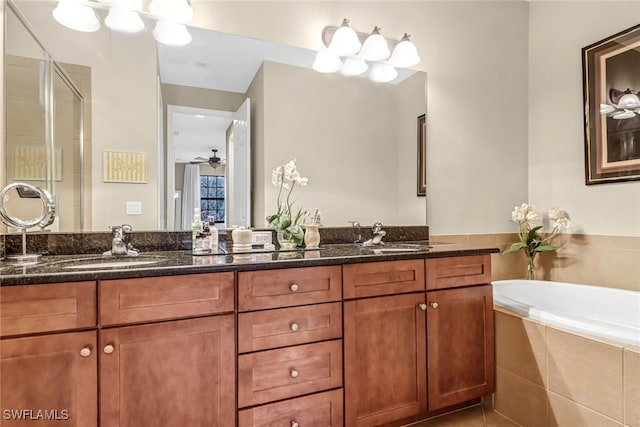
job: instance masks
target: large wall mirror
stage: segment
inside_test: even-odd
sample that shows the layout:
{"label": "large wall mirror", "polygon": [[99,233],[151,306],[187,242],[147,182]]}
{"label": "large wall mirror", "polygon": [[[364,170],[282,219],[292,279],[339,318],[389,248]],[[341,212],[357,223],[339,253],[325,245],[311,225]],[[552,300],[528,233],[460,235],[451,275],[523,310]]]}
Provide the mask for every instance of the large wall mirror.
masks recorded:
{"label": "large wall mirror", "polygon": [[[79,120],[84,117],[82,132],[85,160],[62,161],[62,171],[84,165],[84,171],[73,169],[73,176],[83,177],[84,210],[82,223],[63,223],[64,209],[61,205],[59,231],[106,231],[109,225],[128,223],[136,230],[183,230],[194,212],[182,206],[189,195],[185,189],[185,175],[195,168],[203,204],[223,226],[246,225],[265,227],[265,217],[276,209],[277,188],[271,184],[271,169],[295,157],[300,172],[310,180],[308,186],[295,190],[296,203],[310,210],[319,208],[324,226],[346,226],[351,219],[367,225],[379,220],[389,225],[422,225],[426,223],[426,199],[416,195],[416,119],[426,113],[426,74],[404,69],[391,84],[374,83],[366,79],[316,73],[311,68],[316,52],[201,28],[188,28],[193,40],[187,46],[175,47],[158,44],[150,34],[154,23],[145,21],[145,30],[136,34],[114,33],[103,25],[98,32],[82,33],[65,28],[52,18],[55,1],[17,0],[13,5],[74,85],[83,101],[75,107]],[[102,23],[107,11],[98,8],[96,13]],[[7,33],[7,45],[12,44],[17,36]],[[210,156],[221,160],[210,165]]]}

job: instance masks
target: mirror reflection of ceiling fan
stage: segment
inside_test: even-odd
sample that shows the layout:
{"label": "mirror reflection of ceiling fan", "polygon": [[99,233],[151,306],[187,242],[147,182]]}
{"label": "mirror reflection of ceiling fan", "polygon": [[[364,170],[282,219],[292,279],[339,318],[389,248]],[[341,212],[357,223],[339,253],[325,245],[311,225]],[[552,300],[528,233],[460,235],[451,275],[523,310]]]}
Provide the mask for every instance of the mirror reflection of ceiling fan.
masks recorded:
{"label": "mirror reflection of ceiling fan", "polygon": [[215,169],[219,166],[226,164],[226,159],[221,159],[217,154],[218,149],[212,149],[213,154],[210,158],[199,157],[194,158],[190,163],[195,164],[207,163]]}
{"label": "mirror reflection of ceiling fan", "polygon": [[630,89],[622,91],[612,88],[609,92],[609,98],[612,104],[600,104],[600,113],[617,120],[628,119],[640,114],[640,92],[635,93]]}

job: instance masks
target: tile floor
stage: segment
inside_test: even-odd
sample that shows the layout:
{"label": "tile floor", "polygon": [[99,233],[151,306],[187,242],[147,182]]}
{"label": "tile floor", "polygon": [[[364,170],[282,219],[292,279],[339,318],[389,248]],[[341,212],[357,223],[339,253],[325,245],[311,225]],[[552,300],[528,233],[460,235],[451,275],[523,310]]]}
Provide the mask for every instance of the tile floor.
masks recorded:
{"label": "tile floor", "polygon": [[482,405],[478,405],[473,407],[464,409],[453,413],[447,414],[425,421],[420,422],[409,427],[517,427],[519,425],[503,417],[497,413],[491,410],[486,408]]}

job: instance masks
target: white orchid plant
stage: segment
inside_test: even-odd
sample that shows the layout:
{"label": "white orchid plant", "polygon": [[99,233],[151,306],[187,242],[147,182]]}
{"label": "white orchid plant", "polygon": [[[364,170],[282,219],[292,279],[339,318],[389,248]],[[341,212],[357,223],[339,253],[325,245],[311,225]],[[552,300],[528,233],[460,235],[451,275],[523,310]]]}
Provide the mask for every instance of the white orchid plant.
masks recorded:
{"label": "white orchid plant", "polygon": [[550,245],[550,241],[563,230],[570,226],[570,222],[565,211],[558,208],[550,208],[547,213],[551,229],[550,233],[542,233],[543,225],[543,217],[537,210],[535,205],[531,205],[524,203],[520,206],[515,206],[512,215],[512,221],[518,225],[518,231],[519,241],[511,245],[504,253],[508,253],[523,250],[527,258],[528,263],[527,270],[527,278],[533,278],[535,269],[533,262],[534,258],[537,253],[559,250],[559,246]]}
{"label": "white orchid plant", "polygon": [[272,170],[272,184],[279,187],[277,202],[277,213],[270,215],[266,218],[270,227],[277,231],[286,231],[290,233],[292,239],[298,246],[302,245],[304,238],[304,232],[299,223],[307,216],[307,210],[299,207],[295,213],[292,212],[292,206],[295,202],[291,200],[291,195],[295,186],[299,186],[303,187],[308,185],[308,178],[302,177],[297,169],[295,158],[288,162],[279,166]]}

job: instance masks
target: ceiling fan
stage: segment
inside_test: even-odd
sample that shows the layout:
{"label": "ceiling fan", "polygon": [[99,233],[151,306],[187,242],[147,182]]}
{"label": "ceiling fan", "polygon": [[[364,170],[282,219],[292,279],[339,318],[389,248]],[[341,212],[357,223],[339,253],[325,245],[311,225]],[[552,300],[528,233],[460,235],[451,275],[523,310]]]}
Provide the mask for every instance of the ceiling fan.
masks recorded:
{"label": "ceiling fan", "polygon": [[216,168],[220,165],[224,165],[226,163],[226,159],[221,159],[221,158],[217,156],[217,153],[218,149],[212,149],[211,151],[213,152],[213,156],[209,157],[210,158],[198,157],[194,158],[190,163],[193,164],[208,163],[211,167]]}
{"label": "ceiling fan", "polygon": [[612,88],[609,92],[609,98],[612,104],[600,104],[600,113],[617,120],[632,118],[636,116],[636,114],[640,115],[640,92],[636,93],[629,89],[622,91]]}

